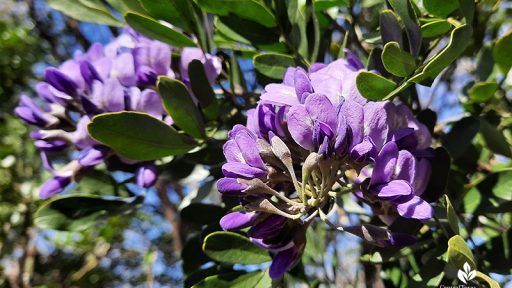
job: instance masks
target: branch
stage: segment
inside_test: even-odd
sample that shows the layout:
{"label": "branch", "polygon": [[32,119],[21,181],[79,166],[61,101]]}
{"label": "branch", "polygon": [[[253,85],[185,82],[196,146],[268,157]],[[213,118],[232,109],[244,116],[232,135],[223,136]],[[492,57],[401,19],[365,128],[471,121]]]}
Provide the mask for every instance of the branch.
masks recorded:
{"label": "branch", "polygon": [[181,227],[177,210],[176,206],[171,202],[168,196],[167,191],[168,180],[160,178],[157,182],[155,186],[158,196],[160,200],[163,212],[166,219],[171,225],[173,229],[172,235],[174,248],[176,255],[180,255],[183,247],[181,235]]}
{"label": "branch", "polygon": [[66,17],[66,21],[65,22],[68,29],[74,36],[83,48],[85,52],[89,45],[89,42],[84,36],[80,30],[79,22],[69,17]]}

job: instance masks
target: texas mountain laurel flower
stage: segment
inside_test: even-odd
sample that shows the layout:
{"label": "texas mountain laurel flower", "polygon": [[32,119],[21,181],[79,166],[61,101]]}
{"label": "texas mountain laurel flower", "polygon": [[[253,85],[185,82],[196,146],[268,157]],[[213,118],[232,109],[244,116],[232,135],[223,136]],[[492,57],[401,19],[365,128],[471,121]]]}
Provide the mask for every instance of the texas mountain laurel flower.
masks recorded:
{"label": "texas mountain laurel flower", "polygon": [[[153,185],[158,177],[154,162],[138,162],[124,158],[105,146],[92,139],[87,131],[87,125],[95,115],[110,112],[127,111],[137,111],[147,113],[171,125],[173,121],[163,108],[161,99],[155,90],[157,78],[161,75],[173,78],[178,76],[188,85],[188,64],[196,58],[203,63],[209,80],[213,82],[220,73],[221,67],[220,61],[217,57],[205,54],[199,48],[185,48],[181,50],[181,61],[178,66],[180,73],[175,73],[171,68],[171,52],[173,48],[161,42],[155,41],[138,34],[130,28],[125,28],[125,32],[105,46],[94,43],[86,53],[77,52],[72,59],[66,61],[57,68],[51,67],[45,70],[45,81],[35,85],[38,99],[34,100],[24,95],[15,111],[18,116],[27,123],[41,128],[31,134],[35,145],[41,152],[44,165],[54,176],[43,184],[40,190],[40,197],[48,198],[64,190],[68,184],[79,179],[81,175],[101,163],[121,163],[126,169],[134,171],[137,185],[147,188]],[[65,160],[70,162],[59,169],[54,169],[52,159],[64,156]]]}
{"label": "texas mountain laurel flower", "polygon": [[384,223],[389,225],[399,217],[427,220],[433,217],[433,207],[422,198],[431,174],[432,141],[429,130],[416,119],[408,107],[387,101],[379,102],[369,102],[360,95],[355,84],[355,78],[363,66],[357,58],[349,53],[349,58],[337,60],[329,65],[312,64],[308,72],[301,68],[288,68],[281,84],[270,84],[266,86],[256,108],[248,111],[247,126],[237,125],[229,133],[224,152],[227,162],[221,167],[225,177],[217,182],[218,190],[225,195],[238,197],[244,210],[231,212],[222,218],[220,224],[225,231],[249,228],[246,233],[254,243],[272,252],[274,256],[269,271],[271,278],[279,278],[297,262],[306,244],[305,231],[313,219],[320,218],[338,230],[350,232],[378,246],[401,246],[413,244],[416,239],[411,235],[391,232],[384,226],[362,225],[345,227],[337,226],[329,220],[330,211],[335,207],[335,198],[345,193],[350,193],[358,200],[367,204]]}

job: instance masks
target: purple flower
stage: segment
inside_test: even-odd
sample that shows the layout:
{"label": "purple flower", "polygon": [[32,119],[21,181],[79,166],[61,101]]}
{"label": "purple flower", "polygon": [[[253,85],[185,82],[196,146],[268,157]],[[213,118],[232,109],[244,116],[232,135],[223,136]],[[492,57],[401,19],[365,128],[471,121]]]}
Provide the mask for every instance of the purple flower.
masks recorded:
{"label": "purple flower", "polygon": [[[274,255],[269,273],[272,278],[279,278],[294,265],[304,249],[305,242],[305,231],[310,223],[317,217],[338,230],[351,233],[379,246],[406,246],[415,243],[415,236],[389,231],[388,227],[371,227],[364,223],[360,228],[338,226],[330,221],[326,211],[334,205],[338,193],[352,192],[371,207],[374,215],[389,225],[398,217],[412,218],[422,220],[430,219],[433,214],[432,206],[421,197],[427,186],[431,172],[428,147],[431,143],[431,137],[426,127],[418,121],[407,106],[393,104],[389,101],[369,102],[360,95],[355,84],[356,76],[363,66],[356,56],[348,51],[348,58],[337,60],[327,65],[318,63],[311,66],[308,72],[302,68],[288,68],[281,83],[266,85],[256,108],[247,111],[247,126],[236,125],[229,134],[229,138],[223,148],[227,163],[221,168],[225,177],[217,182],[218,190],[226,196],[238,197],[241,205],[246,209],[242,212],[232,212],[221,219],[221,226],[226,230],[249,228],[246,233],[255,244],[268,250]],[[369,233],[376,233],[376,237],[368,237]]]}
{"label": "purple flower", "polygon": [[[416,176],[416,160],[412,154],[406,150],[398,151],[397,145],[393,142],[388,142],[382,149],[376,159],[371,178],[369,182],[368,193],[372,203],[379,203],[378,207],[387,207],[398,213],[401,217],[423,220],[432,218],[433,214],[433,207],[420,197],[416,195],[413,184],[417,178],[423,177],[423,175]],[[385,210],[385,214],[390,213]]]}
{"label": "purple flower", "polygon": [[247,212],[241,211],[239,212],[232,212],[228,214],[221,218],[220,223],[221,228],[226,231],[231,231],[238,230],[249,227],[253,224],[255,219],[260,215],[256,212]]}
{"label": "purple flower", "polygon": [[23,95],[21,97],[20,104],[15,110],[16,115],[27,123],[33,125],[39,126],[40,127],[44,127],[55,121],[55,117],[43,112],[34,102],[34,101],[27,96]]}
{"label": "purple flower", "polygon": [[45,199],[53,196],[63,191],[66,187],[68,185],[71,183],[71,176],[56,176],[46,181],[40,188],[40,194],[39,192],[40,198],[41,198]]}
{"label": "purple flower", "polygon": [[78,159],[79,164],[83,167],[93,167],[103,162],[107,156],[110,151],[110,149],[104,146],[95,146],[81,151],[79,156]]}
{"label": "purple flower", "polygon": [[184,82],[189,82],[188,66],[192,60],[199,60],[204,66],[207,77],[210,83],[213,84],[215,80],[222,70],[222,66],[220,61],[217,57],[204,53],[201,49],[197,48],[184,48],[181,55],[180,70],[181,77]]}
{"label": "purple flower", "polygon": [[256,141],[256,135],[244,126],[240,125],[235,125],[235,126],[229,135],[229,139],[224,145],[224,154],[228,162],[222,166],[222,171],[226,177],[221,179],[217,183],[218,190],[222,193],[235,194],[248,187],[247,185],[240,183],[238,179],[250,179],[254,178],[263,179],[267,174],[267,169],[260,155]]}
{"label": "purple flower", "polygon": [[[21,97],[20,104],[15,111],[20,118],[29,124],[45,128],[34,134],[36,147],[44,153],[46,167],[51,167],[52,158],[62,158],[66,155],[79,155],[73,159],[66,159],[73,168],[69,172],[73,175],[65,178],[58,176],[44,185],[42,195],[52,195],[60,191],[74,179],[79,179],[79,173],[83,173],[101,163],[109,161],[109,157],[115,153],[92,139],[88,133],[87,126],[93,116],[103,113],[129,110],[147,113],[172,125],[172,120],[163,108],[161,98],[154,89],[158,76],[174,77],[176,73],[171,68],[171,50],[175,49],[166,44],[146,38],[127,27],[124,33],[106,45],[94,44],[85,53],[77,52],[74,56],[57,67],[51,67],[45,70],[45,82],[36,84],[36,92],[44,104],[42,109],[26,96]],[[203,53],[199,48],[186,48],[182,51],[182,65],[187,66],[194,59],[200,60],[205,66],[209,78],[212,82],[220,73],[221,66],[218,57]],[[143,187],[150,187],[155,183],[157,176],[154,164],[129,161],[116,155],[123,163],[134,166],[136,182]],[[188,73],[181,73],[184,81],[188,81]],[[53,152],[66,152],[78,151],[78,153],[56,154]]]}
{"label": "purple flower", "polygon": [[152,187],[156,182],[158,177],[156,166],[155,167],[154,163],[145,163],[140,166],[137,169],[135,173],[136,177],[136,183],[140,186],[146,188]]}

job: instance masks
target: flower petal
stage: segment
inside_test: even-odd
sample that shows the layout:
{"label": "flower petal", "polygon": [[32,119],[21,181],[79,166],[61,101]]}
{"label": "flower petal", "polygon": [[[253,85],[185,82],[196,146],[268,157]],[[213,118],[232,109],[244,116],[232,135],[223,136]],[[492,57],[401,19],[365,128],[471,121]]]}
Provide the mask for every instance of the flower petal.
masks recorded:
{"label": "flower petal", "polygon": [[416,160],[414,156],[410,152],[406,150],[400,150],[398,156],[394,173],[394,179],[399,179],[404,180],[412,184],[416,176]]}
{"label": "flower petal", "polygon": [[225,176],[233,178],[243,177],[248,178],[259,178],[265,176],[267,172],[261,169],[252,167],[246,164],[237,162],[228,162],[230,163],[226,163],[222,166],[222,170]]}
{"label": "flower petal", "polygon": [[41,198],[45,199],[53,196],[63,191],[66,187],[71,181],[71,177],[69,176],[57,176],[48,180],[41,186],[39,194]]}
{"label": "flower petal", "polygon": [[433,209],[431,205],[427,202],[418,196],[415,196],[406,202],[398,204],[396,207],[398,212],[402,217],[423,220],[431,219],[433,216]]}
{"label": "flower petal", "polygon": [[224,231],[228,231],[239,230],[251,226],[254,221],[259,215],[255,212],[247,212],[243,211],[241,212],[232,212],[222,217],[220,221],[220,225]]}
{"label": "flower petal", "polygon": [[273,258],[272,264],[269,269],[269,275],[272,279],[276,279],[280,278],[290,269],[297,259],[299,255],[299,252],[296,247],[292,247],[286,250],[278,252]]}
{"label": "flower petal", "polygon": [[244,195],[241,191],[246,189],[248,186],[244,184],[239,183],[236,178],[229,178],[225,177],[218,180],[216,184],[219,192],[224,194],[226,195],[230,195],[237,196]]}
{"label": "flower petal", "polygon": [[307,97],[306,101],[304,105],[311,119],[315,122],[321,122],[326,124],[332,131],[336,131],[337,125],[337,114],[335,108],[327,96],[317,93],[313,93]]}
{"label": "flower petal", "polygon": [[398,148],[394,142],[388,142],[381,150],[376,158],[374,167],[371,178],[370,185],[381,184],[386,183],[390,181],[393,175],[398,155]]}
{"label": "flower petal", "polygon": [[291,135],[295,142],[305,149],[310,150],[314,150],[313,137],[313,121],[310,117],[306,109],[303,105],[296,105],[291,107],[288,113],[288,128]]}
{"label": "flower petal", "polygon": [[409,183],[403,180],[394,180],[386,184],[378,185],[373,188],[376,195],[380,198],[387,200],[395,199],[402,196],[406,196],[414,194],[412,188]]}

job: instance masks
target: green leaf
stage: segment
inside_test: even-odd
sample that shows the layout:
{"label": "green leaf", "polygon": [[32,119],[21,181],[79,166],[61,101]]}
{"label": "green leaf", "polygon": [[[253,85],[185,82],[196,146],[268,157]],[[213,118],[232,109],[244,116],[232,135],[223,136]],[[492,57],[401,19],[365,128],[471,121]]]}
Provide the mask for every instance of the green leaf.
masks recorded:
{"label": "green leaf", "polygon": [[193,12],[191,1],[187,0],[138,0],[144,8],[149,14],[151,16],[156,19],[160,19],[183,29],[190,32],[194,31],[195,27],[194,17]]}
{"label": "green leaf", "polygon": [[487,45],[483,47],[482,47],[478,53],[477,56],[477,62],[476,73],[478,77],[479,80],[483,81],[487,79],[491,74],[494,68],[495,63],[493,58],[491,46]]}
{"label": "green leaf", "polygon": [[476,278],[484,281],[488,284],[490,288],[499,288],[501,287],[498,282],[495,281],[485,274],[479,271],[477,271],[476,274]]}
{"label": "green leaf", "polygon": [[41,206],[35,213],[34,218],[34,222],[37,227],[41,229],[49,229],[67,231],[82,231],[88,229],[100,220],[125,212],[133,208],[134,204],[138,203],[138,199],[131,199],[132,201],[123,200],[119,199],[105,198],[95,195],[82,194],[78,195],[74,195],[56,196],[45,202]]}
{"label": "green leaf", "polygon": [[297,53],[301,55],[306,59],[308,58],[308,32],[311,36],[314,31],[307,31],[308,15],[307,8],[304,2],[293,0],[284,0],[288,20],[291,26],[287,38],[293,48]]}
{"label": "green leaf", "polygon": [[381,76],[371,72],[363,71],[358,74],[356,80],[356,84],[358,89],[362,96],[368,99],[373,101],[377,101],[381,100],[396,87],[396,83]]}
{"label": "green leaf", "polygon": [[196,224],[200,226],[202,225],[217,224],[220,220],[226,213],[226,209],[216,205],[199,203],[193,203],[181,209],[180,216],[182,221],[189,223]]}
{"label": "green leaf", "polygon": [[89,134],[96,140],[110,147],[123,156],[133,160],[145,161],[158,159],[172,155],[183,154],[196,147],[196,142],[185,135],[178,132],[172,127],[148,114],[136,112],[124,111],[126,112],[105,113],[94,117],[88,127]]}
{"label": "green leaf", "polygon": [[385,44],[389,42],[397,42],[400,48],[403,45],[402,32],[398,17],[392,10],[385,10],[380,13],[379,17],[382,39],[383,43]]}
{"label": "green leaf", "polygon": [[146,12],[139,2],[138,0],[106,0],[114,9],[123,14],[129,11],[133,11],[145,14]]}
{"label": "green leaf", "polygon": [[350,1],[348,0],[314,0],[315,11],[319,11],[318,12],[326,10],[333,7],[349,6],[350,5]]}
{"label": "green leaf", "polygon": [[243,75],[243,71],[242,71],[238,61],[238,57],[236,53],[234,53],[230,56],[229,69],[229,76],[230,88],[233,94],[243,94],[246,90],[247,92],[247,84]]}
{"label": "green leaf", "polygon": [[493,56],[494,60],[498,66],[501,70],[503,74],[507,74],[512,66],[512,57],[510,57],[510,53],[512,50],[512,31],[509,32],[497,40],[493,48]]}
{"label": "green leaf", "polygon": [[464,197],[464,209],[465,213],[469,214],[473,214],[479,205],[481,201],[482,197],[478,189],[474,187],[468,191]]}
{"label": "green leaf", "polygon": [[448,151],[452,157],[452,158],[456,159],[463,155],[463,154],[468,148],[471,144],[473,139],[479,131],[480,127],[480,122],[477,118],[471,117],[467,117],[460,120],[453,125],[449,133],[445,135],[442,140],[443,145]]}
{"label": "green leaf", "polygon": [[391,6],[401,19],[404,24],[409,44],[411,55],[417,56],[420,50],[422,42],[422,37],[420,28],[418,20],[414,10],[409,0],[388,0]]}
{"label": "green leaf", "polygon": [[266,250],[255,245],[247,238],[239,234],[231,232],[215,232],[210,234],[204,239],[203,250],[210,258],[220,262],[232,264],[258,264],[270,261],[271,259]]}
{"label": "green leaf", "polygon": [[147,36],[150,38],[161,41],[173,46],[178,47],[195,47],[196,45],[193,40],[180,32],[153,19],[149,17],[136,13],[132,12],[128,12],[124,17],[127,22],[134,30]]}
{"label": "green leaf", "polygon": [[435,19],[437,20],[427,22],[421,26],[422,36],[425,38],[429,38],[438,36],[443,34],[447,32],[451,29],[452,25],[451,23],[446,20],[442,19]]}
{"label": "green leaf", "polygon": [[496,184],[494,186],[492,190],[493,193],[496,197],[507,200],[512,201],[512,194],[511,190],[512,184],[512,171],[507,171],[509,172],[503,172],[498,174],[498,180]]}
{"label": "green leaf", "polygon": [[494,82],[481,82],[477,83],[469,90],[469,94],[470,98],[473,102],[482,103],[490,101],[493,97],[498,87],[498,83]]}
{"label": "green leaf", "polygon": [[428,79],[434,79],[446,67],[458,58],[458,56],[462,54],[468,45],[472,38],[472,29],[470,25],[461,25],[453,30],[450,37],[450,40],[446,47],[440,52],[431,58],[427,64],[422,68],[420,73],[417,74],[408,81],[418,83]]}
{"label": "green leaf", "polygon": [[501,131],[497,130],[497,128],[489,123],[485,119],[481,118],[480,121],[480,132],[481,132],[485,142],[490,150],[495,153],[503,155],[512,158],[512,153],[509,144]]}
{"label": "green leaf", "polygon": [[458,268],[462,267],[466,262],[474,269],[476,265],[473,255],[471,251],[464,240],[460,235],[455,235],[449,239],[448,244],[448,250],[447,252],[448,262]]}
{"label": "green leaf", "polygon": [[201,138],[205,137],[204,121],[203,121],[202,116],[198,108],[194,102],[185,85],[181,81],[163,76],[159,76],[157,83],[158,90],[163,102],[165,110],[172,118],[175,125],[176,125],[185,132],[197,138]]}
{"label": "green leaf", "polygon": [[265,45],[275,44],[275,43],[279,42],[279,34],[273,29],[268,28],[257,23],[231,16],[224,16],[222,17],[216,17],[215,24],[216,32],[227,39],[258,47]]}
{"label": "green leaf", "polygon": [[382,54],[382,60],[383,64],[387,71],[396,76],[403,77],[408,76],[413,73],[416,67],[415,59],[408,53],[402,50],[397,42],[388,42],[384,47]]}
{"label": "green leaf", "polygon": [[108,10],[105,6],[90,1],[84,0],[47,0],[47,4],[51,7],[71,17],[80,21],[104,24],[112,26],[123,26],[123,23],[113,16]]}
{"label": "green leaf", "polygon": [[454,209],[448,196],[448,195],[444,194],[445,198],[447,213],[448,222],[450,227],[455,234],[458,234],[459,232],[459,222],[458,217],[455,210]]}
{"label": "green leaf", "polygon": [[188,70],[189,77],[190,81],[190,85],[191,89],[198,101],[205,116],[209,119],[214,119],[218,117],[219,111],[219,105],[214,91],[210,83],[206,73],[203,64],[199,60],[195,59],[189,63]]}
{"label": "green leaf", "polygon": [[266,27],[276,27],[276,20],[274,15],[272,12],[264,3],[257,0],[196,0],[196,2],[201,8],[207,12],[221,16],[227,16],[231,14],[235,15],[241,18],[255,22]]}
{"label": "green leaf", "polygon": [[275,79],[282,79],[283,76],[287,69],[287,68],[297,66],[297,64],[292,56],[282,54],[274,53],[261,53],[263,54],[256,55],[253,59],[254,66],[257,71],[262,74],[268,77]]}
{"label": "green leaf", "polygon": [[254,288],[266,288],[272,286],[272,281],[267,272],[265,271],[256,271],[254,272],[245,273],[239,272],[229,273],[210,276],[193,286],[199,288],[215,288],[220,287],[243,288],[249,287]]}
{"label": "green leaf", "polygon": [[459,3],[458,0],[423,0],[423,4],[428,13],[434,16],[438,17],[445,18],[449,15],[459,7]]}

